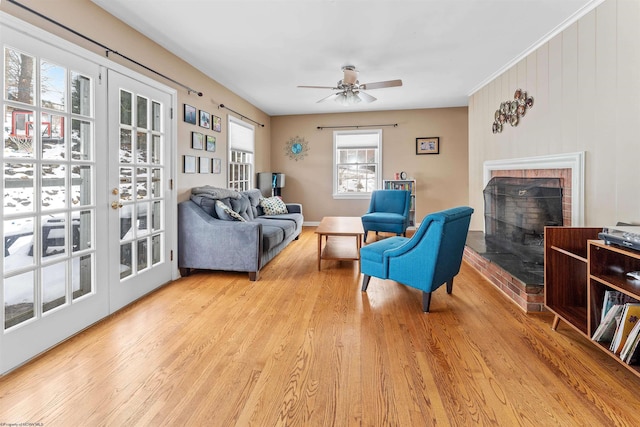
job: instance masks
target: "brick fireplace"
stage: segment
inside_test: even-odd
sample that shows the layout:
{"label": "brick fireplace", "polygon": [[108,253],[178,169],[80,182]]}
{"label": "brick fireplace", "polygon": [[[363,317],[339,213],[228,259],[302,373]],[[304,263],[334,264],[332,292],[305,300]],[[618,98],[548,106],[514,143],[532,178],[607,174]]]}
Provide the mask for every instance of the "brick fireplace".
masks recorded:
{"label": "brick fireplace", "polygon": [[[523,260],[522,256],[509,248],[496,249],[492,242],[487,241],[485,231],[470,231],[464,256],[466,261],[475,268],[503,293],[527,312],[544,311],[544,277],[542,256],[535,262]],[[526,178],[555,178],[562,188],[562,225],[567,226],[582,226],[584,221],[583,217],[584,207],[584,152],[557,155],[484,162],[484,188],[493,177]],[[543,247],[543,237],[540,236],[537,243],[541,255]],[[537,247],[532,250],[538,251]]]}

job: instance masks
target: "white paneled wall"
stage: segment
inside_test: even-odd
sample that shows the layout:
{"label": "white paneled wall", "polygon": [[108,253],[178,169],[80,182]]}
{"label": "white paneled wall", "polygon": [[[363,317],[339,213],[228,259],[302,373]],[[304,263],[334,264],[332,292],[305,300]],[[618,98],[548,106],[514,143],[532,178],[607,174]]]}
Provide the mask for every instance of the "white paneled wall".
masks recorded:
{"label": "white paneled wall", "polygon": [[[472,95],[469,101],[469,202],[479,215],[473,215],[471,229],[483,230],[482,165],[484,161],[586,151],[585,226],[600,226],[614,224],[618,221],[640,223],[640,0],[607,0],[602,4]],[[493,134],[491,128],[495,111],[503,101],[510,100],[519,87],[534,97],[534,105],[521,120],[517,127],[504,126],[502,133]]]}

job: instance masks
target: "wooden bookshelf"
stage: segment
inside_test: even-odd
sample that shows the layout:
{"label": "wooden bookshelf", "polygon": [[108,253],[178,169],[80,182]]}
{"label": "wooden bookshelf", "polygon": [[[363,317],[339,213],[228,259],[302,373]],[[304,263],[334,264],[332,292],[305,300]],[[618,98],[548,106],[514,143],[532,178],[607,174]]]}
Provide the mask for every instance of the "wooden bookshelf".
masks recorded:
{"label": "wooden bookshelf", "polygon": [[[552,327],[555,331],[561,319],[590,340],[600,322],[605,290],[616,290],[640,301],[640,281],[626,277],[627,272],[640,270],[640,252],[606,244],[596,237],[603,228],[557,227],[545,227],[545,256],[544,260],[545,306],[556,315]],[[609,349],[608,343],[592,342],[595,346],[608,354],[632,372],[640,377],[640,366],[627,364]]]}

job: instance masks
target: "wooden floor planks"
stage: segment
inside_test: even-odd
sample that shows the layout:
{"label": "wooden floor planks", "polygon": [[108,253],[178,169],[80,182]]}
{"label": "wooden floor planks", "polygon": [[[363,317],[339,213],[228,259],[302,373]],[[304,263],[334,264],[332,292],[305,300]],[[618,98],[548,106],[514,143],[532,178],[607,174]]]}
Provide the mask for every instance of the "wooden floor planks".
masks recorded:
{"label": "wooden floor planks", "polygon": [[621,367],[564,324],[552,332],[550,314],[525,314],[465,263],[449,296],[442,287],[433,295],[430,314],[421,313],[421,293],[394,282],[372,279],[366,294],[360,291],[361,276],[355,262],[323,261],[322,270],[317,272],[317,242],[313,227],[305,227],[303,235],[267,265],[257,282],[250,282],[246,274],[202,271],[164,287],[0,379],[0,423],[39,422],[47,426],[93,425],[185,425],[406,426],[423,425],[578,426],[582,425],[625,426],[640,425],[639,379]]}

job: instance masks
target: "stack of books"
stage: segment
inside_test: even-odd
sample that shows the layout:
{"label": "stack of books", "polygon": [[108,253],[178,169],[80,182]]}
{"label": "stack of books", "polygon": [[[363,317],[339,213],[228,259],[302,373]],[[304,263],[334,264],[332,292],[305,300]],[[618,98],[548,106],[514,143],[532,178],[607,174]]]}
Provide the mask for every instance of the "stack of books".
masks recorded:
{"label": "stack of books", "polygon": [[636,363],[640,357],[640,303],[632,298],[625,295],[620,292],[607,290],[605,293],[600,324],[593,333],[592,340],[599,342],[610,343],[609,349],[620,357],[625,363],[632,364]]}

